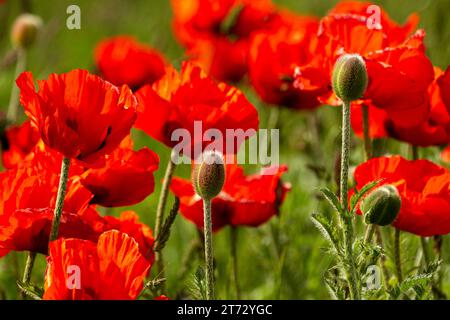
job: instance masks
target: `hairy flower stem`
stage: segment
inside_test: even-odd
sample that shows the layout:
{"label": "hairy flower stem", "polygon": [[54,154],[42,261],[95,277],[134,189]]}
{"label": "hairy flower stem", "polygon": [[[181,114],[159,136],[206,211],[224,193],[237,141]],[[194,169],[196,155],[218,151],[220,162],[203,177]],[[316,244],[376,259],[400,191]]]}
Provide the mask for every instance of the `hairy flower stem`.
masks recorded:
{"label": "hairy flower stem", "polygon": [[422,251],[423,255],[422,255],[424,259],[425,264],[427,267],[430,261],[429,253],[428,249],[428,245],[427,241],[425,237],[420,237]]}
{"label": "hairy flower stem", "polygon": [[396,228],[395,230],[394,247],[394,257],[396,269],[397,278],[400,283],[403,281],[403,277],[402,273],[401,262],[400,242],[400,230]]}
{"label": "hairy flower stem", "polygon": [[231,254],[233,273],[232,272],[233,278],[233,280],[235,288],[236,295],[236,299],[239,300],[241,299],[239,283],[238,278],[238,269],[237,248],[237,240],[238,232],[237,228],[232,226],[230,230],[230,240]]}
{"label": "hairy flower stem", "polygon": [[[166,207],[170,184],[175,170],[176,166],[172,159],[172,155],[171,153],[166,169],[163,181],[159,200],[157,208],[155,224],[154,229],[155,239],[157,239],[160,233],[164,216],[164,212]],[[155,262],[157,269],[158,274],[162,277],[164,277],[164,272],[162,252],[155,252]]]}
{"label": "hairy flower stem", "polygon": [[344,215],[341,218],[341,225],[344,231],[344,242],[346,274],[350,292],[350,298],[358,300],[360,299],[360,295],[355,262],[352,251],[353,251],[353,229],[352,218],[348,212],[348,181],[349,167],[350,145],[350,102],[344,102],[342,109],[342,138],[341,159],[340,182],[340,198],[342,207],[344,211]]}
{"label": "hairy flower stem", "polygon": [[[380,262],[386,287],[390,286],[389,285],[389,282],[390,276],[389,272],[386,266],[386,255],[383,254]],[[379,226],[376,226],[375,230],[376,240],[377,244],[381,247],[384,248],[384,243],[382,235]]]}
{"label": "hairy flower stem", "polygon": [[204,217],[204,233],[205,261],[206,283],[206,294],[207,300],[214,300],[214,273],[213,258],[212,235],[212,229],[211,206],[211,200],[203,199]]}
{"label": "hairy flower stem", "polygon": [[11,94],[7,114],[7,119],[9,123],[16,123],[18,117],[19,97],[19,89],[16,84],[15,81],[20,74],[25,71],[27,62],[27,54],[26,50],[22,48],[17,49],[17,58],[15,74],[13,85],[11,90]]}
{"label": "hairy flower stem", "polygon": [[363,133],[364,141],[365,159],[366,161],[372,158],[372,141],[370,137],[370,129],[369,114],[369,110],[368,106],[364,105],[362,106],[363,120]]}
{"label": "hairy flower stem", "polygon": [[372,240],[376,227],[376,225],[371,224],[367,226],[365,235],[364,240],[365,243],[370,243]]}
{"label": "hairy flower stem", "polygon": [[[31,278],[31,275],[35,260],[36,256],[36,253],[32,252],[28,252],[26,263],[22,280],[22,284],[26,287],[29,283]],[[22,299],[24,299],[26,298],[26,294],[22,291]]]}
{"label": "hairy flower stem", "polygon": [[68,175],[70,166],[70,158],[63,157],[61,168],[61,171],[59,184],[54,214],[49,241],[50,242],[56,240],[58,236],[58,233],[61,216],[63,211],[64,201],[66,193],[68,179]]}

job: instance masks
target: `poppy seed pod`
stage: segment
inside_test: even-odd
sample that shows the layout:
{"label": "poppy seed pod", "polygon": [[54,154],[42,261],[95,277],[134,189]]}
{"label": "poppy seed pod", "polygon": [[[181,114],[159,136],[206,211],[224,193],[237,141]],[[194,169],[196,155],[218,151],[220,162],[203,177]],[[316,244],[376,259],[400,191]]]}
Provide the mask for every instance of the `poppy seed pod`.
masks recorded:
{"label": "poppy seed pod", "polygon": [[200,163],[196,163],[192,171],[192,183],[197,194],[204,200],[211,200],[219,194],[224,184],[225,178],[225,170],[223,156],[219,152],[211,151],[212,152],[207,152],[202,155],[202,160]]}
{"label": "poppy seed pod", "polygon": [[391,185],[385,185],[376,189],[365,198],[361,204],[360,208],[364,215],[366,224],[374,224],[382,226],[388,225],[394,222],[400,212],[401,204],[401,199],[399,194],[397,188]]}
{"label": "poppy seed pod", "polygon": [[357,54],[345,54],[339,58],[336,62],[333,70],[332,83],[335,94],[343,101],[347,103],[358,99],[362,97],[368,85],[368,77],[365,63],[362,57]]}
{"label": "poppy seed pod", "polygon": [[20,48],[26,49],[33,45],[36,40],[39,31],[43,23],[41,18],[35,15],[31,14],[22,14],[16,18],[11,31],[11,40],[14,46]]}

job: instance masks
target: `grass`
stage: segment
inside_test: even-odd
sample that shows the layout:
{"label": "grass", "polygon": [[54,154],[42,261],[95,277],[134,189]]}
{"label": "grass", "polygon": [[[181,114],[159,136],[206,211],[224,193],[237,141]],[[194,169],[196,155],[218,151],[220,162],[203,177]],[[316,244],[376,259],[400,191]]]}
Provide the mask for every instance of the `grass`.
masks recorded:
{"label": "grass", "polygon": [[[322,107],[314,113],[280,110],[281,146],[281,162],[289,164],[289,172],[284,179],[293,185],[279,216],[260,228],[240,228],[238,249],[240,286],[244,298],[255,299],[329,299],[322,278],[323,274],[331,262],[323,249],[325,242],[309,220],[312,212],[329,212],[328,208],[318,194],[317,187],[333,185],[334,160],[339,142],[339,108]],[[81,30],[67,30],[66,25],[66,8],[75,1],[62,0],[57,1],[32,1],[33,11],[44,18],[46,25],[41,41],[30,52],[29,68],[37,78],[45,78],[50,72],[65,72],[74,68],[83,68],[94,70],[93,50],[99,39],[118,34],[130,34],[160,50],[177,67],[183,59],[183,50],[176,42],[171,32],[171,10],[167,0],[137,0],[133,1],[117,0],[77,0],[81,10]],[[420,26],[427,31],[426,43],[429,55],[435,65],[445,68],[449,62],[450,52],[450,21],[446,15],[450,9],[450,3],[446,0],[373,1],[383,6],[396,21],[403,22],[411,12],[418,12],[421,17]],[[191,264],[186,279],[180,280],[179,275],[189,244],[198,235],[195,226],[178,216],[164,253],[169,297],[185,297],[196,268],[203,262],[197,257],[190,259]],[[217,298],[234,298],[229,244],[230,230],[226,229],[218,233],[214,239],[217,270]],[[12,299],[19,297],[15,282],[24,267],[25,254],[11,254],[0,261],[0,297]],[[312,1],[308,0],[279,0],[274,2],[300,13],[322,16],[338,1],[334,0]],[[157,184],[155,192],[140,204],[129,208],[116,208],[111,211],[115,216],[124,210],[134,209],[144,222],[153,226],[160,184]],[[167,148],[140,132],[134,131],[136,149],[146,145],[160,155],[161,164],[156,176],[156,181],[161,181],[169,155]],[[19,10],[19,1],[9,1],[7,5],[0,8],[0,58],[10,50],[7,28],[11,23],[11,17],[7,21],[2,16],[7,8],[13,17]],[[13,75],[13,68],[0,69],[0,110],[4,110],[8,102]],[[239,86],[258,109],[262,128],[266,127],[270,113],[244,81]],[[417,237],[406,235],[402,243],[403,256],[408,267],[412,265],[420,241]],[[450,295],[450,260],[449,239],[447,235],[444,245],[445,291]],[[382,147],[390,152],[408,156],[408,146],[397,142],[382,142]],[[356,165],[363,161],[363,143],[354,137],[351,164]],[[32,279],[33,283],[42,284],[45,267],[44,257],[39,255]],[[431,160],[440,164],[438,148],[427,148],[421,152]],[[187,177],[189,173],[189,166],[180,166],[176,171],[176,175]],[[386,231],[386,235],[393,238],[392,229]],[[394,271],[394,266],[388,263],[388,268]]]}

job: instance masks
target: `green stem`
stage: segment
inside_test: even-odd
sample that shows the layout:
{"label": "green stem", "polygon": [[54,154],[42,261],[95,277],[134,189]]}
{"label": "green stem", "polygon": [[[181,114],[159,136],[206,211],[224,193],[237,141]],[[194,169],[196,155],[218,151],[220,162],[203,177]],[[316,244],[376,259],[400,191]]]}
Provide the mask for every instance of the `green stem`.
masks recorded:
{"label": "green stem", "polygon": [[371,224],[367,226],[365,235],[364,240],[365,243],[369,243],[371,242],[375,231],[376,225]]}
{"label": "green stem", "polygon": [[370,137],[370,129],[369,114],[369,110],[368,106],[364,105],[362,106],[363,120],[363,129],[364,141],[365,159],[366,161],[372,158],[372,141]]}
{"label": "green stem", "polygon": [[[154,228],[155,240],[159,236],[162,225],[163,220],[169,192],[169,188],[176,166],[176,165],[172,160],[172,155],[171,153],[166,169],[163,181],[159,200],[157,208],[155,224]],[[164,277],[164,272],[162,252],[158,251],[160,252],[155,252],[155,263],[157,267],[157,271],[161,277]]]}
{"label": "green stem", "polygon": [[[381,266],[383,274],[383,276],[386,287],[389,287],[389,283],[390,275],[388,270],[386,266],[386,256],[387,255],[383,254],[380,261]],[[384,243],[382,235],[379,226],[376,226],[375,231],[376,237],[376,241],[378,245],[382,248],[384,248]]]}
{"label": "green stem", "polygon": [[236,294],[236,299],[239,300],[241,299],[239,283],[238,278],[238,269],[237,248],[237,240],[238,232],[237,228],[232,226],[230,230],[230,236],[231,254],[233,273],[233,280],[235,288]]}
{"label": "green stem", "polygon": [[353,229],[352,218],[348,212],[348,179],[349,167],[350,145],[350,102],[344,102],[342,109],[342,138],[341,159],[340,182],[340,198],[342,207],[344,211],[344,214],[341,218],[341,225],[344,229],[345,257],[345,261],[347,280],[349,285],[350,297],[352,299],[360,300],[360,296],[355,262],[352,251],[353,251]]}
{"label": "green stem", "polygon": [[11,90],[11,94],[7,114],[7,119],[9,123],[16,123],[18,117],[19,97],[20,92],[15,82],[21,73],[25,71],[27,62],[27,54],[26,50],[21,48],[17,48],[17,60],[14,80],[13,85]]}
{"label": "green stem", "polygon": [[205,261],[206,283],[206,292],[207,300],[214,300],[214,274],[213,257],[212,234],[212,229],[211,206],[211,200],[203,199],[204,217],[204,232],[205,254]]}
{"label": "green stem", "polygon": [[68,175],[70,166],[70,158],[63,157],[62,161],[60,178],[57,196],[53,219],[50,236],[49,238],[49,242],[56,240],[58,236],[58,233],[61,216],[63,211],[64,201],[66,193],[68,179]]}
{"label": "green stem", "polygon": [[[22,283],[25,287],[30,283],[32,270],[33,268],[36,256],[36,253],[32,252],[29,252],[27,256],[27,258],[23,276],[22,281]],[[26,294],[22,291],[22,299],[24,299],[26,298]]]}
{"label": "green stem", "polygon": [[350,103],[344,103],[342,109],[342,136],[341,159],[340,182],[340,196],[342,207],[344,211],[348,211],[348,178],[349,168],[350,146]]}
{"label": "green stem", "polygon": [[401,264],[401,260],[400,241],[400,235],[401,231],[399,229],[395,228],[394,248],[394,257],[396,269],[396,272],[399,283],[400,283],[404,280],[403,279]]}
{"label": "green stem", "polygon": [[269,106],[269,115],[267,121],[267,129],[276,129],[279,125],[280,112],[280,108],[278,107],[273,106]]}
{"label": "green stem", "polygon": [[424,260],[426,266],[428,266],[430,261],[430,257],[429,256],[427,240],[423,237],[420,237],[421,244],[422,250],[423,255],[422,256]]}
{"label": "green stem", "polygon": [[439,260],[440,258],[441,260],[442,254],[443,236],[439,235],[438,235],[433,237],[434,242],[434,246],[433,246],[435,253]]}
{"label": "green stem", "polygon": [[[442,258],[442,253],[443,237],[442,235],[438,235],[433,237],[434,243],[433,248],[436,256],[438,260],[441,260]],[[442,286],[442,272],[443,271],[439,270],[437,275],[437,279],[436,283],[439,288],[443,287]]]}
{"label": "green stem", "polygon": [[412,156],[413,160],[418,160],[420,156],[419,153],[419,147],[414,145],[412,145]]}

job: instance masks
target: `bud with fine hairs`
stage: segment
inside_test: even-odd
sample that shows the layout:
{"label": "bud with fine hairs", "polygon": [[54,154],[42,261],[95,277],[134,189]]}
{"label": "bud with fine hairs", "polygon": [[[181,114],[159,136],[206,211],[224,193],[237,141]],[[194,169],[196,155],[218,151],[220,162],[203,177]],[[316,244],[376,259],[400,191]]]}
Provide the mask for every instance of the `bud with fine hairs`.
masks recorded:
{"label": "bud with fine hairs", "polygon": [[16,18],[12,27],[11,34],[11,40],[13,45],[18,48],[27,49],[32,46],[35,42],[39,32],[43,24],[42,19],[38,16],[31,14],[25,13],[27,14],[22,14]]}
{"label": "bud with fine hairs", "polygon": [[362,202],[360,206],[361,210],[363,213],[366,224],[373,224],[381,226],[391,225],[397,217],[400,211],[402,202],[398,191],[396,187],[391,185],[383,185],[370,193]]}
{"label": "bud with fine hairs", "polygon": [[335,93],[340,99],[346,103],[359,99],[363,96],[368,84],[368,77],[365,63],[362,57],[357,54],[345,54],[336,61],[333,71],[332,80],[333,89]]}
{"label": "bud with fine hairs", "polygon": [[192,171],[192,183],[197,194],[204,200],[211,200],[219,194],[223,187],[225,179],[225,173],[224,160],[222,154],[216,151],[208,151],[203,154],[200,162],[195,164]]}
{"label": "bud with fine hairs", "polygon": [[212,238],[212,199],[218,195],[222,189],[225,181],[225,169],[223,156],[220,152],[214,151],[207,151],[202,154],[201,159],[196,160],[192,172],[192,181],[195,191],[203,200],[204,222],[204,242],[205,258],[206,290],[206,296],[207,300],[211,300],[215,299],[214,261]]}

